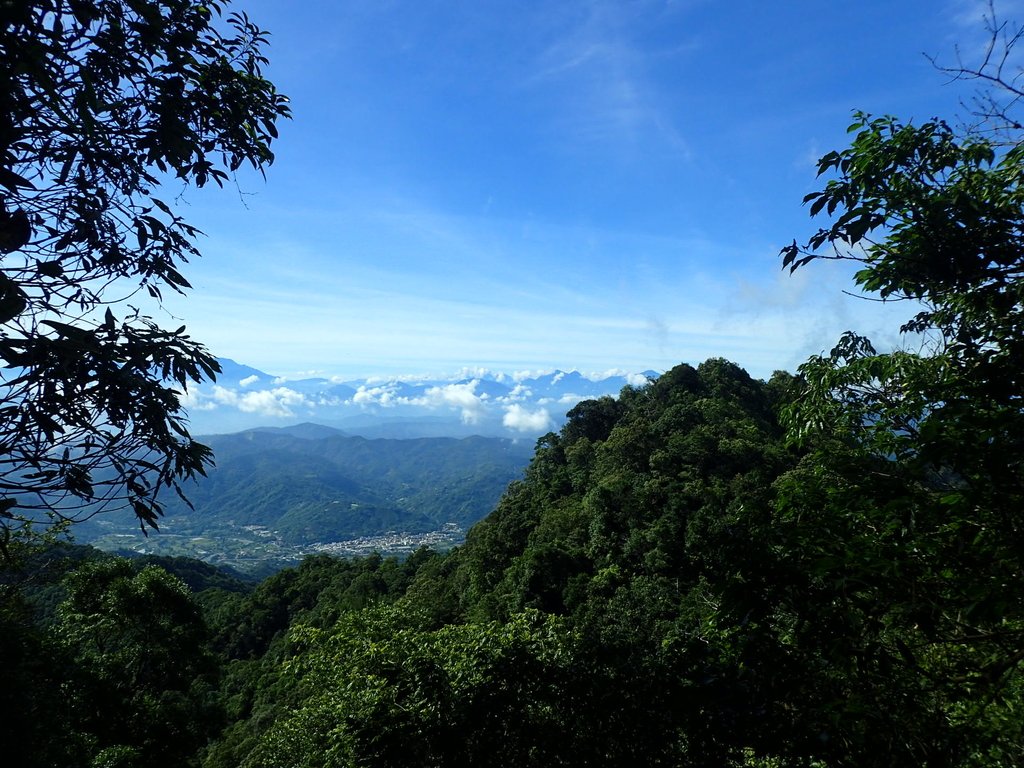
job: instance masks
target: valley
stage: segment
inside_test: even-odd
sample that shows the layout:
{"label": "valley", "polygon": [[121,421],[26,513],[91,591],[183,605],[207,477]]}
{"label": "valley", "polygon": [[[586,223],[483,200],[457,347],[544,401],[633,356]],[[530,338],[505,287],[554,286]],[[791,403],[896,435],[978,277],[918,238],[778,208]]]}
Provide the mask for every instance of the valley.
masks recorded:
{"label": "valley", "polygon": [[423,546],[442,551],[462,542],[466,530],[492,510],[510,483],[520,478],[533,450],[523,441],[491,437],[395,439],[366,439],[318,425],[303,424],[294,426],[202,438],[214,449],[217,463],[206,476],[185,489],[191,506],[174,496],[165,499],[165,513],[156,531],[143,532],[130,511],[101,514],[75,527],[75,541],[109,551],[189,557],[251,573],[266,573],[296,564],[306,555],[325,552],[348,557],[378,552],[402,557]]}
{"label": "valley", "polygon": [[259,577],[298,564],[307,556],[326,553],[341,557],[361,557],[376,552],[383,555],[404,557],[423,547],[442,552],[464,542],[465,530],[452,522],[436,530],[415,532],[387,531],[341,540],[314,541],[306,544],[287,543],[278,532],[260,525],[248,525],[232,523],[210,524],[182,516],[165,519],[159,531],[143,536],[138,526],[126,525],[106,519],[98,521],[96,527],[98,532],[88,537],[76,537],[78,541],[112,553],[192,558]]}

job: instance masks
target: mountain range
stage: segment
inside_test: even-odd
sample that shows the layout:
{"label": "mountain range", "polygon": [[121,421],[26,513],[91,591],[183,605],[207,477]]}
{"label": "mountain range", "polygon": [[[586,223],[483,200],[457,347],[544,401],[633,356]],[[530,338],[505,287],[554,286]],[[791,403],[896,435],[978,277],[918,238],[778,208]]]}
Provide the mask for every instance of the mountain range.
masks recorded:
{"label": "mountain range", "polygon": [[624,386],[642,386],[659,374],[653,371],[588,377],[576,371],[554,371],[537,375],[514,375],[486,372],[443,379],[404,378],[339,380],[321,377],[285,379],[221,357],[221,372],[216,381],[194,384],[183,396],[194,434],[220,434],[237,432],[252,428],[314,422],[339,429],[348,434],[372,438],[464,437],[472,435],[533,438],[560,427],[568,410],[584,399],[618,394]]}
{"label": "mountain range", "polygon": [[172,494],[164,494],[160,531],[144,537],[130,512],[102,514],[75,527],[76,540],[109,549],[193,556],[247,568],[274,561],[280,567],[319,547],[342,546],[354,551],[406,551],[422,542],[438,548],[460,541],[464,531],[491,512],[510,482],[519,478],[532,456],[537,437],[564,425],[566,413],[581,401],[607,395],[617,396],[626,387],[646,386],[656,375],[653,371],[589,378],[575,371],[516,377],[485,373],[446,380],[404,379],[338,381],[326,378],[283,379],[228,359],[220,359],[221,371],[216,381],[192,385],[182,398],[189,411],[192,432],[213,449],[217,466],[184,490],[192,506]]}
{"label": "mountain range", "polygon": [[194,548],[180,548],[192,539],[204,539],[202,547],[220,558],[232,540],[275,542],[283,547],[301,548],[399,532],[412,535],[449,530],[452,540],[492,510],[510,482],[520,478],[533,453],[533,442],[481,436],[462,438],[370,439],[345,434],[333,428],[309,423],[287,427],[258,429],[204,438],[215,452],[216,465],[203,477],[183,488],[192,506],[171,493],[161,498],[165,508],[159,530],[144,538],[131,511],[110,512],[81,523],[74,529],[77,541],[112,548],[204,556]]}

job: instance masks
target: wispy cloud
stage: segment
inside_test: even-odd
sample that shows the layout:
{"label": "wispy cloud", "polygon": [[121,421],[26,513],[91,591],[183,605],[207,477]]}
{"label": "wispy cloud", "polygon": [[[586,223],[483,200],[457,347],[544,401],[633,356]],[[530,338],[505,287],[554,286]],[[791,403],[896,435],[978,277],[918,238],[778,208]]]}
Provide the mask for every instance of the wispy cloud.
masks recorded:
{"label": "wispy cloud", "polygon": [[1024,1],[1020,0],[948,0],[948,17],[951,27],[948,38],[955,48],[955,55],[937,56],[936,63],[943,67],[949,67],[953,73],[962,66],[970,69],[980,66],[987,56],[991,56],[990,64],[997,64],[1005,57],[1005,75],[1011,79],[1019,72],[1024,52],[1008,45],[1021,26],[1020,18],[1024,7]]}
{"label": "wispy cloud", "polygon": [[574,142],[611,143],[630,150],[638,149],[644,143],[646,152],[650,152],[652,138],[678,156],[689,157],[690,150],[674,116],[664,108],[664,95],[648,71],[652,59],[668,54],[676,56],[687,51],[688,46],[676,44],[668,52],[651,47],[650,41],[641,41],[641,28],[654,7],[662,14],[666,6],[634,4],[627,10],[615,2],[595,2],[580,7],[577,14],[567,15],[557,36],[537,57],[526,83],[527,87],[556,93],[560,106],[556,126]]}
{"label": "wispy cloud", "polygon": [[[311,367],[345,381],[371,374],[435,374],[467,365],[498,369],[659,370],[712,356],[727,356],[759,376],[803,358],[875,310],[841,295],[849,279],[785,278],[764,242],[786,241],[810,227],[800,203],[814,177],[793,161],[813,163],[818,151],[844,145],[843,129],[851,108],[893,109],[895,114],[946,114],[950,94],[926,95],[937,79],[917,51],[947,51],[980,25],[984,1],[867,3],[853,13],[842,3],[723,4],[702,0],[497,4],[381,4],[261,4],[275,35],[275,70],[292,80],[278,83],[303,106],[303,118],[287,128],[268,184],[242,208],[234,196],[191,190],[187,217],[210,235],[201,245],[208,258],[187,265],[195,290],[186,301],[169,295],[168,311],[216,353],[283,374]],[[481,386],[471,391],[437,391],[433,406],[474,419]],[[401,392],[367,386],[360,396],[367,407],[386,408]],[[248,406],[299,413],[304,406],[278,399]],[[1000,15],[1016,14],[1022,0],[996,0]],[[315,16],[321,23],[311,36],[308,19]],[[208,399],[196,407],[229,407]]]}
{"label": "wispy cloud", "polygon": [[960,32],[969,34],[983,32],[988,24],[994,19],[997,21],[1011,19],[1018,15],[1024,7],[1024,3],[1019,0],[949,0],[948,5],[950,19]]}

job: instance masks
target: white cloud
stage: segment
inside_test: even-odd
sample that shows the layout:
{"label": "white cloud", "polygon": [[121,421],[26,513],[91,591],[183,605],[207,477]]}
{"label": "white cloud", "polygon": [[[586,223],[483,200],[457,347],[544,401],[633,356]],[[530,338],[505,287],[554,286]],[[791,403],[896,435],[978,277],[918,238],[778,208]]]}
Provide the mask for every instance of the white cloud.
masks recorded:
{"label": "white cloud", "polygon": [[469,382],[434,386],[429,388],[420,397],[401,397],[396,395],[398,387],[393,383],[374,387],[360,386],[352,398],[353,403],[364,407],[376,405],[381,407],[418,406],[432,409],[443,408],[459,409],[463,423],[477,424],[486,412],[486,394],[477,395],[475,389],[480,381],[475,379]]}
{"label": "white cloud", "polygon": [[627,382],[630,386],[637,387],[641,387],[645,386],[650,382],[644,374],[636,373],[634,374],[627,374],[626,377]]}
{"label": "white cloud", "polygon": [[259,381],[259,376],[254,374],[239,380],[239,386],[243,387],[247,387]]}
{"label": "white cloud", "polygon": [[518,382],[528,379],[540,377],[554,372],[554,369],[545,369],[531,370],[527,369],[513,372],[511,375],[512,380]]}
{"label": "white cloud", "polygon": [[217,409],[217,403],[212,401],[195,390],[187,390],[179,398],[182,405],[188,412],[199,411],[211,411]]}
{"label": "white cloud", "polygon": [[522,383],[520,382],[515,385],[503,399],[504,401],[509,402],[524,400],[533,396],[532,390]]}
{"label": "white cloud", "polygon": [[584,374],[585,378],[593,382],[603,382],[611,378],[622,378],[626,380],[627,384],[638,387],[646,385],[648,382],[646,375],[642,373],[631,372],[623,368],[612,368],[599,372],[595,372],[588,374]]}
{"label": "white cloud", "polygon": [[299,393],[283,387],[268,391],[246,393],[240,400],[238,407],[245,412],[257,413],[268,416],[289,417],[294,415],[293,407],[306,405],[305,398]]}
{"label": "white cloud", "polygon": [[588,374],[583,374],[589,381],[600,382],[612,377],[628,376],[628,371],[621,368],[611,368],[600,372],[592,372]]}
{"label": "white cloud", "polygon": [[318,396],[315,402],[307,401],[310,404],[314,404],[319,407],[342,407],[351,402],[339,397],[330,397]]}
{"label": "white cloud", "polygon": [[292,408],[310,405],[302,394],[293,390],[283,387],[263,391],[240,393],[215,384],[211,394],[212,400],[219,404],[236,408],[241,411],[271,417],[287,418],[295,415]]}
{"label": "white cloud", "polygon": [[474,392],[479,380],[474,380],[466,383],[432,387],[424,392],[424,397],[409,401],[415,404],[421,404],[431,408],[442,407],[450,407],[460,409],[462,422],[468,424],[477,424],[485,412],[485,406],[483,401],[487,395],[479,396]]}
{"label": "white cloud", "polygon": [[391,407],[399,403],[401,399],[395,397],[395,387],[392,385],[387,385],[371,387],[361,384],[353,396],[352,402],[363,407],[377,405],[384,407]]}
{"label": "white cloud", "polygon": [[518,404],[513,404],[505,408],[505,414],[503,418],[503,425],[507,428],[523,432],[538,432],[550,428],[552,424],[551,416],[547,409],[541,408],[535,411],[531,411]]}
{"label": "white cloud", "polygon": [[233,390],[228,389],[220,385],[214,385],[212,389],[211,396],[213,400],[220,404],[233,406],[237,406],[239,399],[238,393]]}
{"label": "white cloud", "polygon": [[[480,366],[465,366],[455,373],[453,378],[460,379],[469,379],[471,378],[480,379],[495,375],[490,369]],[[499,377],[503,375],[499,373],[495,378],[500,381]]]}
{"label": "white cloud", "polygon": [[[326,391],[301,392],[286,386],[273,386],[268,389],[253,388],[253,376],[239,381],[244,386],[205,385],[193,387],[181,396],[182,404],[187,410],[196,414],[218,411],[226,416],[228,412],[238,412],[264,418],[285,419],[301,415],[312,418],[339,415],[335,409],[358,408],[372,412],[379,409],[401,409],[414,414],[416,410],[445,411],[456,413],[465,425],[486,425],[500,420],[507,429],[524,433],[537,433],[553,427],[562,413],[590,396],[574,393],[537,398],[537,393],[523,380],[507,391],[499,394],[479,391],[485,382],[478,378],[466,381],[425,380],[421,377],[393,377],[383,383],[373,384],[364,380],[351,397],[338,396]],[[408,381],[424,381],[421,387],[408,387]],[[645,382],[644,376],[634,375],[634,380],[641,384]]]}

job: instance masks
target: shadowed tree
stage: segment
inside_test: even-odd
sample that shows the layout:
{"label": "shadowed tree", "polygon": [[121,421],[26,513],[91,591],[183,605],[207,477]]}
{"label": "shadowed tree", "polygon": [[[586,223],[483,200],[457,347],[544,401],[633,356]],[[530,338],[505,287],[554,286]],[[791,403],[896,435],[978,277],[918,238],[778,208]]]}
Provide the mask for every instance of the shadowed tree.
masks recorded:
{"label": "shadowed tree", "polygon": [[181,328],[166,330],[131,306],[130,297],[140,293],[159,301],[165,291],[185,292],[190,286],[181,269],[197,253],[197,232],[158,194],[162,185],[223,185],[244,164],[260,171],[271,162],[277,121],[290,115],[286,100],[262,74],[267,36],[242,13],[225,14],[226,0],[20,0],[0,3],[0,524],[5,532],[27,520],[76,519],[114,505],[131,507],[143,526],[156,526],[162,489],[178,490],[178,480],[203,472],[211,452],[189,436],[178,395],[189,380],[215,376],[217,362]]}
{"label": "shadowed tree", "polygon": [[68,599],[58,608],[57,639],[73,663],[70,687],[72,719],[96,755],[131,755],[143,765],[174,766],[185,765],[220,723],[218,710],[212,703],[212,684],[216,675],[216,662],[208,646],[208,632],[200,611],[184,583],[154,565],[136,571],[131,562],[122,558],[84,564],[68,578]]}

